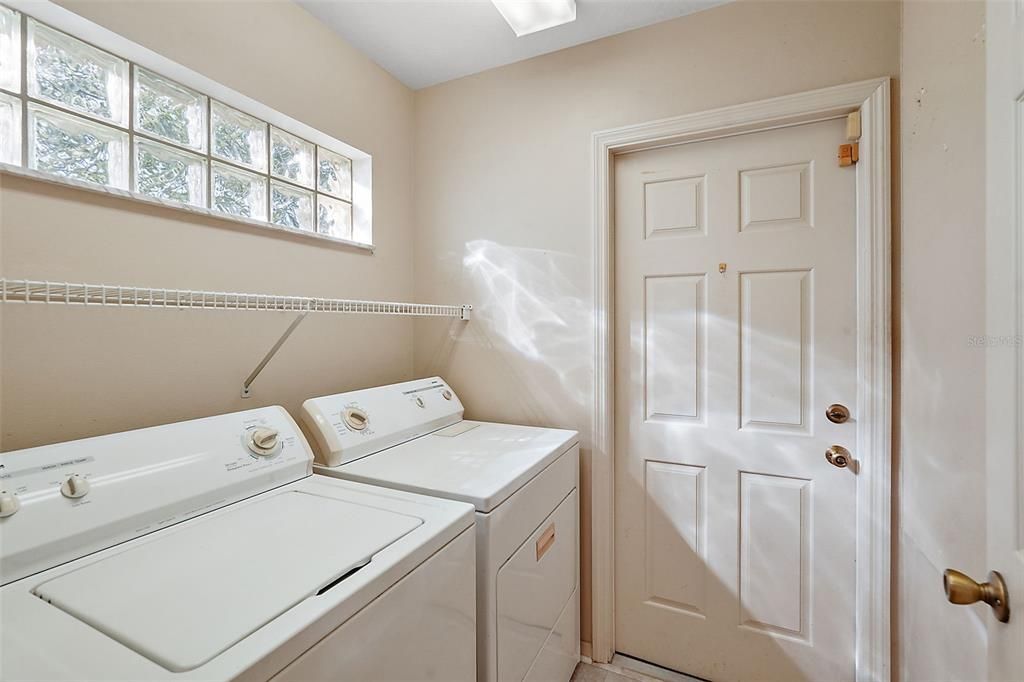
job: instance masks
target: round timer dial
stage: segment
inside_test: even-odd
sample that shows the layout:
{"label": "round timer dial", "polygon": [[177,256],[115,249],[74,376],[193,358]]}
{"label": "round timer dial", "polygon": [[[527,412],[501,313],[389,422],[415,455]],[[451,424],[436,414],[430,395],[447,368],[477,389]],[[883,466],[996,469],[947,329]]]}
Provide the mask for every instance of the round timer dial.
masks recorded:
{"label": "round timer dial", "polygon": [[366,429],[369,422],[369,418],[367,413],[358,407],[349,407],[344,410],[343,415],[344,422],[348,428],[354,431],[362,431]]}
{"label": "round timer dial", "polygon": [[20,502],[17,496],[5,490],[0,490],[0,518],[10,517],[20,509]]}
{"label": "round timer dial", "polygon": [[78,474],[72,474],[61,484],[61,491],[62,495],[70,499],[77,499],[85,496],[90,490],[90,484],[86,478]]}
{"label": "round timer dial", "polygon": [[272,428],[266,427],[254,427],[248,431],[245,439],[245,443],[250,452],[257,457],[270,457],[277,454],[280,450],[281,444],[278,431]]}

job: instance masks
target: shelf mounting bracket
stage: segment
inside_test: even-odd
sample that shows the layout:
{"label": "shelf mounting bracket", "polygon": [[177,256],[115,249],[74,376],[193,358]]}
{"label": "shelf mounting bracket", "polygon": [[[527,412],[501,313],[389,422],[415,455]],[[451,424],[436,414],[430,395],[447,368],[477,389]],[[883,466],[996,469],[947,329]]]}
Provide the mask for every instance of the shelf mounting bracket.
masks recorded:
{"label": "shelf mounting bracket", "polygon": [[251,385],[261,372],[283,345],[299,325],[305,318],[309,311],[305,310],[298,315],[244,381],[241,392],[241,398],[246,399],[251,397]]}

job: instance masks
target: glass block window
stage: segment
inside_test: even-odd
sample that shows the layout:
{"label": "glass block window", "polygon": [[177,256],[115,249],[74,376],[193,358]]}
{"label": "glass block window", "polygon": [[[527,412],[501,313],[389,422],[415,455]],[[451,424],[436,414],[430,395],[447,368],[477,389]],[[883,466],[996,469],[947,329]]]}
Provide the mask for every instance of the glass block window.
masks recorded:
{"label": "glass block window", "polygon": [[313,193],[299,188],[274,181],[271,181],[271,222],[281,226],[310,231],[313,229],[312,223],[313,207]]}
{"label": "glass block window", "polygon": [[0,163],[19,164],[21,157],[21,101],[17,98],[0,92]]}
{"label": "glass block window", "polygon": [[206,150],[206,127],[207,97],[141,68],[135,67],[135,128],[140,132],[201,152]]}
{"label": "glass block window", "polygon": [[267,220],[267,179],[262,176],[213,161],[212,168],[212,198],[213,208],[219,211],[242,217],[258,220]]}
{"label": "glass block window", "polygon": [[0,88],[15,93],[20,92],[21,86],[21,14],[0,5]]}
{"label": "glass block window", "polygon": [[318,159],[318,190],[351,203],[352,185],[351,160],[322,147],[317,147]]}
{"label": "glass block window", "polygon": [[[138,199],[153,200],[335,239],[354,240],[353,160],[328,143],[329,137],[296,123],[303,133],[287,129],[289,119],[259,106],[260,116],[249,112],[246,98],[222,90],[216,99],[194,87],[201,81],[174,64],[149,56],[145,67],[102,48],[113,44],[100,35],[97,45],[0,4],[0,165],[25,167],[58,178],[121,190]],[[128,54],[143,54],[118,43]],[[368,166],[358,166],[359,173],[368,173]]]}
{"label": "glass block window", "polygon": [[265,171],[267,166],[267,124],[255,118],[214,101],[211,108],[212,120],[213,156],[259,171]]}
{"label": "glass block window", "polygon": [[127,87],[128,63],[123,60],[30,19],[28,23],[28,88],[30,96],[79,112],[123,126],[127,123],[128,92]]}
{"label": "glass block window", "polygon": [[276,177],[288,180],[309,188],[313,188],[313,169],[314,145],[276,128],[272,128],[271,135],[271,173]]}
{"label": "glass block window", "polygon": [[135,187],[136,191],[159,199],[197,206],[205,205],[206,181],[206,163],[203,157],[143,138],[137,138],[135,145]]}
{"label": "glass block window", "polygon": [[352,239],[352,213],[351,204],[323,195],[318,195],[317,229],[319,233],[343,239]]}
{"label": "glass block window", "polygon": [[123,189],[128,187],[128,134],[112,128],[41,105],[30,103],[28,111],[29,146],[28,153],[28,167],[71,179]]}

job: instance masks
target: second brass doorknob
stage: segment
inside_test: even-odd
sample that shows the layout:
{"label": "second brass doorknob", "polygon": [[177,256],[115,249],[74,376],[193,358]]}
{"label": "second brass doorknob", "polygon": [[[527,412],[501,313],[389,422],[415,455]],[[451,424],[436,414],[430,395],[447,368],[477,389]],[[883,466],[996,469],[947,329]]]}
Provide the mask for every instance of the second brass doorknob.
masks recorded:
{"label": "second brass doorknob", "polygon": [[987,582],[979,583],[960,571],[952,569],[945,569],[943,576],[943,586],[948,601],[953,604],[966,605],[982,601],[991,607],[997,620],[1004,623],[1009,622],[1010,612],[1008,595],[1005,583],[1000,573],[994,570],[989,573]]}

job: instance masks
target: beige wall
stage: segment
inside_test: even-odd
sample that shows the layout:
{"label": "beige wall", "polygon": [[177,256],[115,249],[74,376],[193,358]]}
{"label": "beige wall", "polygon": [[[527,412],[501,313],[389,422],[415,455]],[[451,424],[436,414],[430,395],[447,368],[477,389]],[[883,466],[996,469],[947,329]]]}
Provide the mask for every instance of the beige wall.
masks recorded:
{"label": "beige wall", "polygon": [[896,633],[896,669],[903,680],[985,680],[985,627],[991,616],[984,606],[967,609],[949,606],[942,597],[941,573],[950,566],[977,576],[987,575],[985,529],[985,353],[969,346],[967,336],[985,334],[984,218],[985,214],[984,2],[908,2],[903,5],[901,71],[902,230],[899,239],[901,357],[899,439],[901,466],[897,566],[899,595]]}
{"label": "beige wall", "polygon": [[[463,396],[471,417],[578,428],[584,438],[583,491],[589,489],[589,434],[593,404],[592,250],[590,136],[597,130],[878,76],[895,75],[898,69],[898,5],[884,2],[741,2],[605,39],[419,91],[416,95],[416,279],[419,296],[425,299],[466,300],[476,305],[474,322],[464,329],[430,321],[416,322],[416,374],[443,374]],[[583,494],[583,637],[590,639],[589,542],[589,498]]]}
{"label": "beige wall", "polygon": [[[155,286],[401,300],[412,297],[412,92],[343,41],[298,6],[287,2],[247,2],[200,2],[62,2],[70,9],[161,54],[373,155],[376,255],[229,223],[8,176],[0,176],[0,270],[5,276]],[[413,325],[404,319],[311,315],[255,383],[252,400],[239,398],[240,383],[290,322],[290,315],[191,311],[87,310],[37,306],[7,306],[3,312],[0,447],[11,449],[274,403],[294,409],[311,395],[411,378]]]}

